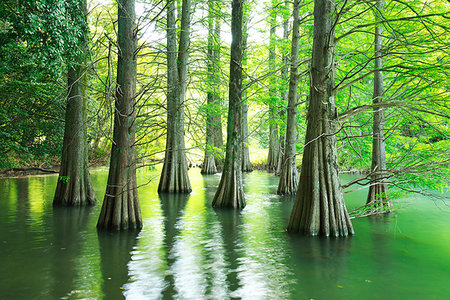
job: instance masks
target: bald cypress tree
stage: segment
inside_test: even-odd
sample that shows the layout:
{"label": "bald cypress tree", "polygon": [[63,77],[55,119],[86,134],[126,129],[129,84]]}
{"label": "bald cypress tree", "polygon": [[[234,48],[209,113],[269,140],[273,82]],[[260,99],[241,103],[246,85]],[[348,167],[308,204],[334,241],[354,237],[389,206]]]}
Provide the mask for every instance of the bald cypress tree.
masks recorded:
{"label": "bald cypress tree", "polygon": [[296,118],[297,110],[298,69],[299,65],[299,42],[300,36],[299,32],[300,22],[300,0],[294,0],[293,17],[293,21],[291,55],[291,59],[290,76],[288,97],[287,118],[286,138],[285,143],[285,149],[281,165],[280,179],[278,187],[278,194],[295,194],[297,188],[298,178],[296,162],[297,126],[297,122]]}
{"label": "bald cypress tree", "polygon": [[335,19],[337,15],[334,0],[314,0],[314,28],[311,73],[310,100],[307,119],[307,127],[301,173],[297,194],[288,225],[288,230],[292,232],[298,232],[309,235],[338,236],[346,236],[353,233],[353,228],[345,204],[338,174],[337,157],[337,140],[335,134],[337,130],[337,112],[335,104],[334,62],[334,31]]}
{"label": "bald cypress tree", "polygon": [[135,126],[136,122],[136,85],[137,31],[135,20],[135,0],[118,0],[118,41],[119,49],[117,72],[117,86],[115,100],[114,129],[109,172],[105,196],[100,216],[96,228],[103,230],[117,230],[138,229],[142,228],[142,221],[138,196],[136,176]]}
{"label": "bald cypress tree", "polygon": [[232,5],[232,17],[231,28],[232,38],[230,67],[229,100],[226,152],[224,167],[221,179],[219,185],[212,203],[213,207],[220,207],[243,208],[245,204],[244,194],[242,182],[242,168],[241,164],[242,156],[242,131],[241,127],[242,117],[242,32],[243,6],[243,0],[233,0]]}
{"label": "bald cypress tree", "polygon": [[69,12],[75,15],[70,19],[80,20],[81,35],[78,39],[78,50],[75,56],[75,61],[69,63],[68,72],[68,88],[66,109],[65,116],[65,125],[63,147],[60,170],[56,189],[53,201],[54,205],[70,206],[87,205],[95,204],[96,200],[94,190],[91,181],[88,165],[88,155],[86,119],[87,113],[87,72],[88,56],[87,52],[88,46],[88,38],[87,7],[86,0],[81,0],[76,2],[76,6]]}
{"label": "bald cypress tree", "polygon": [[184,130],[184,109],[185,93],[187,81],[187,65],[189,52],[188,51],[189,47],[191,0],[183,0],[182,5],[180,35],[179,47],[177,52],[177,36],[175,14],[175,1],[168,0],[167,9],[167,76],[168,80],[167,105],[167,131],[165,157],[158,188],[158,192],[174,192],[189,193],[192,191],[187,171],[188,167],[185,151]]}
{"label": "bald cypress tree", "polygon": [[[383,177],[385,177],[386,167],[385,139],[384,132],[384,125],[385,121],[384,108],[381,107],[376,109],[373,115],[373,139],[372,154],[371,177],[367,201],[367,205],[371,203],[378,207],[382,207],[388,212],[393,205],[386,195],[387,189],[387,185],[384,181]],[[374,43],[375,61],[374,82],[373,101],[374,106],[382,102],[384,92],[382,66],[383,68],[383,42],[382,38],[383,34],[383,29],[381,23],[375,26],[375,38]],[[384,0],[379,0],[377,3],[376,19],[379,20],[384,7]]]}

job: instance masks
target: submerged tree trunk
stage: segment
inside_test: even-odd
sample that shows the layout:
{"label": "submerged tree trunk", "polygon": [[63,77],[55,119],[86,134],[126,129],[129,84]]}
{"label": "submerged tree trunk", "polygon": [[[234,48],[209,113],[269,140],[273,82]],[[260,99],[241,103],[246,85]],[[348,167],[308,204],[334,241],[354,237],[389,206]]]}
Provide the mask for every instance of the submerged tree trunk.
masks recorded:
{"label": "submerged tree trunk", "polygon": [[276,33],[276,18],[275,7],[277,4],[272,0],[272,7],[270,12],[269,21],[270,25],[269,56],[268,60],[269,68],[269,72],[274,73],[270,75],[269,92],[269,140],[268,165],[268,170],[271,172],[275,172],[277,168],[278,158],[279,145],[278,134],[278,126],[276,122],[277,118],[276,95],[276,75],[275,73],[276,65],[275,61],[276,57],[275,45]]}
{"label": "submerged tree trunk", "polygon": [[224,168],[219,186],[212,203],[213,207],[220,207],[243,208],[245,203],[242,181],[241,161],[242,156],[241,121],[242,105],[241,107],[242,85],[242,29],[243,7],[243,0],[233,0],[232,5],[232,19],[231,26],[232,38],[230,68],[229,97],[229,107],[228,114],[227,135],[226,154]]}
{"label": "submerged tree trunk", "polygon": [[118,41],[119,49],[117,72],[117,85],[115,105],[114,130],[109,173],[105,196],[97,225],[97,229],[108,230],[117,230],[138,229],[142,228],[142,222],[137,190],[136,173],[135,123],[136,119],[136,84],[137,30],[135,20],[135,0],[118,0]]}
{"label": "submerged tree trunk", "polygon": [[87,5],[85,0],[79,2],[80,4],[79,11],[74,12],[83,16],[83,34],[80,38],[80,54],[77,55],[76,61],[68,70],[68,93],[65,117],[65,126],[63,147],[60,170],[56,189],[53,201],[53,205],[71,206],[86,205],[91,205],[95,203],[96,199],[89,172],[88,163],[87,129],[86,125],[87,107],[87,96],[86,92],[87,78],[87,46],[88,38],[87,15]]}
{"label": "submerged tree trunk", "polygon": [[337,112],[335,104],[334,79],[334,24],[336,13],[334,1],[330,0],[315,0],[314,11],[314,30],[311,73],[310,102],[308,111],[307,128],[300,180],[295,202],[288,225],[288,230],[292,232],[298,232],[309,235],[338,236],[346,236],[354,232],[345,204],[338,174],[336,141],[337,121]]}
{"label": "submerged tree trunk", "polygon": [[300,12],[300,0],[294,0],[293,17],[293,30],[291,52],[291,64],[288,99],[287,118],[287,123],[285,147],[285,151],[281,165],[281,171],[279,184],[277,193],[290,195],[295,194],[297,187],[298,179],[296,162],[297,124],[296,116],[297,112],[297,91],[298,87],[299,43],[300,36],[299,32]]}
{"label": "submerged tree trunk", "polygon": [[167,116],[167,132],[165,158],[158,188],[158,193],[169,192],[191,193],[191,187],[187,171],[188,167],[185,152],[184,129],[184,106],[186,83],[188,54],[190,27],[190,18],[191,0],[183,0],[181,18],[180,41],[177,58],[175,9],[175,5],[174,1],[168,0],[167,13],[167,67],[168,71]]}
{"label": "submerged tree trunk", "polygon": [[206,122],[206,136],[205,155],[201,171],[202,174],[213,174],[217,172],[214,156],[214,130],[213,126],[214,104],[214,95],[215,83],[213,70],[214,66],[213,50],[214,44],[214,24],[213,20],[214,10],[214,0],[208,0],[208,46],[207,53],[208,57],[207,76],[208,76],[207,81],[208,86],[207,97]]}
{"label": "submerged tree trunk", "polygon": [[[253,168],[250,160],[249,149],[249,145],[248,120],[248,102],[246,86],[247,82],[247,77],[244,71],[243,75],[242,106],[242,137],[243,141],[242,146],[242,172],[252,172]],[[247,31],[248,21],[247,16],[248,12],[245,10],[243,20],[243,36],[242,47],[243,55],[242,62],[243,68],[247,68],[247,43],[248,35]]]}
{"label": "submerged tree trunk", "polygon": [[[378,207],[390,212],[392,205],[386,194],[387,190],[387,186],[383,178],[385,176],[386,166],[384,127],[385,120],[384,109],[380,107],[374,112],[373,119],[373,140],[372,159],[371,172],[372,172],[367,200],[367,204],[372,203]],[[375,51],[375,64],[374,81],[373,104],[375,105],[382,102],[384,90],[383,83],[383,75],[381,70],[383,66],[382,55],[383,57],[383,43],[382,38],[383,30],[382,25],[377,25],[375,28],[375,39],[374,43]],[[384,8],[384,1],[377,1],[377,5],[378,11],[376,13],[377,17]],[[378,16],[376,19],[380,19]]]}

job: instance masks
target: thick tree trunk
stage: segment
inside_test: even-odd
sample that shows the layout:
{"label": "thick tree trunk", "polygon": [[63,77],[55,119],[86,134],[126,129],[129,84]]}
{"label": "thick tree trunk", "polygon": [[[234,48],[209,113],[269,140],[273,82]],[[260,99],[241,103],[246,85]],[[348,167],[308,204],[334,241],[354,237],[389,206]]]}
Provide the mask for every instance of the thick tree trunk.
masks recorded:
{"label": "thick tree trunk", "polygon": [[[276,78],[276,74],[270,74],[269,93],[269,141],[268,164],[268,172],[275,172],[277,168],[279,147],[278,132],[278,126],[276,122],[278,116],[277,115],[276,99],[277,97]],[[269,56],[268,58],[269,72],[275,72],[276,68],[276,61],[275,63],[276,55],[276,45],[275,47],[276,39],[276,19],[277,15],[275,11],[277,3],[272,0],[272,6],[269,17],[270,28],[269,45]]]}
{"label": "thick tree trunk", "polygon": [[[248,130],[248,102],[246,86],[247,82],[247,76],[243,72],[243,80],[242,103],[242,137],[243,141],[242,146],[242,172],[252,172],[253,168],[250,161],[249,149]],[[248,35],[247,31],[248,21],[247,16],[248,12],[244,12],[243,21],[243,36],[242,47],[243,55],[242,62],[243,68],[247,68],[247,43]]]}
{"label": "thick tree trunk", "polygon": [[188,167],[185,152],[184,129],[184,104],[186,85],[189,40],[190,28],[190,18],[191,0],[183,0],[181,18],[180,41],[177,59],[176,40],[175,2],[168,0],[167,25],[167,55],[168,77],[168,88],[167,105],[168,109],[167,120],[167,132],[165,158],[158,189],[159,193],[170,192],[191,193],[191,187],[187,171]]}
{"label": "thick tree trunk", "polygon": [[288,225],[288,231],[304,233],[308,235],[339,236],[346,236],[353,233],[353,228],[345,204],[338,174],[336,146],[337,114],[334,91],[334,24],[336,13],[334,1],[330,0],[315,0],[314,15],[314,29],[311,74],[310,103],[308,113],[307,128],[300,180],[295,202]]}
{"label": "thick tree trunk", "polygon": [[81,0],[79,9],[76,13],[82,14],[85,25],[82,38],[80,38],[81,52],[77,57],[77,61],[68,69],[68,95],[66,108],[64,137],[61,163],[58,181],[53,201],[53,205],[71,206],[86,205],[93,205],[96,201],[94,190],[92,185],[88,167],[88,152],[86,128],[87,102],[86,86],[87,84],[87,44],[88,38],[87,15],[87,8],[86,1]]}
{"label": "thick tree trunk", "polygon": [[[371,181],[368,194],[367,204],[372,203],[377,207],[382,208],[388,212],[391,209],[392,205],[386,194],[387,190],[387,186],[382,176],[385,176],[386,166],[385,141],[384,132],[384,125],[385,121],[384,108],[379,108],[374,112],[373,119],[373,148],[372,150]],[[382,55],[383,57],[383,43],[382,39],[383,29],[381,24],[375,27],[375,39],[374,43],[375,59],[374,85],[373,100],[373,104],[375,105],[381,102],[384,94],[383,75],[381,70],[383,66]],[[384,0],[378,1],[377,2],[378,11],[376,13],[377,17],[384,7]]]}
{"label": "thick tree trunk", "polygon": [[214,157],[214,130],[213,126],[214,104],[214,94],[215,84],[213,68],[214,68],[213,48],[214,48],[214,0],[208,0],[208,44],[207,53],[208,57],[207,74],[207,82],[208,86],[207,97],[206,122],[206,136],[205,155],[201,171],[202,174],[213,174],[217,173],[217,170]]}
{"label": "thick tree trunk", "polygon": [[297,124],[296,116],[297,112],[297,91],[298,87],[299,43],[300,36],[299,32],[300,12],[300,0],[294,0],[293,17],[293,30],[291,52],[291,65],[288,97],[287,118],[287,123],[285,147],[285,151],[281,165],[281,171],[279,184],[277,193],[290,195],[295,194],[297,187],[298,179],[296,162]]}
{"label": "thick tree trunk", "polygon": [[137,188],[136,175],[135,123],[136,119],[135,99],[136,89],[136,63],[137,35],[135,20],[135,0],[118,0],[118,37],[119,51],[117,71],[117,84],[115,108],[113,142],[107,186],[100,216],[96,228],[103,230],[117,230],[138,229],[142,228],[142,222]]}
{"label": "thick tree trunk", "polygon": [[230,68],[229,97],[229,105],[227,131],[227,135],[226,154],[224,168],[219,186],[212,203],[213,207],[220,207],[243,208],[245,203],[242,181],[241,161],[242,157],[241,120],[242,106],[242,67],[242,29],[243,7],[243,0],[233,0],[232,5],[232,21],[231,26],[232,38]]}

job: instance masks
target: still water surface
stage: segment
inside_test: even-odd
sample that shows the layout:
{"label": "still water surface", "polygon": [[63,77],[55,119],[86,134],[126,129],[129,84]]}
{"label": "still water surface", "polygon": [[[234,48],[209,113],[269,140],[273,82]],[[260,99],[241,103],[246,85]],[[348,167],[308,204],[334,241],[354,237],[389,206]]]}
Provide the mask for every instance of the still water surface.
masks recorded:
{"label": "still water surface", "polygon": [[[190,175],[193,191],[190,195],[157,195],[158,174],[154,172],[139,172],[139,184],[154,180],[139,189],[144,228],[140,233],[98,234],[95,228],[101,205],[90,208],[52,208],[52,202],[57,176],[49,176],[0,179],[0,299],[228,299],[232,298],[251,299],[450,299],[450,208],[446,204],[415,196],[397,201],[398,211],[388,216],[356,219],[352,221],[357,235],[351,238],[309,238],[285,233],[293,198],[276,196],[278,177],[264,172],[254,172],[243,176],[247,205],[243,211],[213,210],[210,205],[220,179],[219,175],[202,176],[198,169],[192,169]],[[102,200],[107,178],[105,168],[92,171],[92,178],[98,199]],[[346,194],[347,207],[359,207],[365,200],[367,190]],[[343,181],[351,180],[351,176],[343,176]]]}

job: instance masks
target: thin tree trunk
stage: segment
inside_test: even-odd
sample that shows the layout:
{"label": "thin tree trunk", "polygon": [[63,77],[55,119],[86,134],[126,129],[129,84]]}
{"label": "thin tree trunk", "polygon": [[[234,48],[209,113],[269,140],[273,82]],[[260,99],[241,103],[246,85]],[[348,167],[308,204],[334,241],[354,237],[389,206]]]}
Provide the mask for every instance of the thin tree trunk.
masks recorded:
{"label": "thin tree trunk", "polygon": [[[283,124],[286,123],[286,126],[280,127],[280,143],[279,147],[277,167],[274,175],[281,176],[283,158],[285,154],[286,150],[286,145],[285,138],[286,140],[287,120],[285,119],[286,111],[284,108],[288,103],[288,97],[289,75],[289,70],[288,66],[289,60],[288,56],[289,52],[286,47],[282,47],[282,62],[281,77],[282,81],[281,86],[282,87],[281,94],[281,98],[283,102],[283,108],[279,111],[280,120],[283,120]],[[289,7],[289,2],[286,0],[284,2],[283,25],[283,40],[287,42],[289,35],[289,13],[287,12]]]}
{"label": "thin tree trunk", "polygon": [[243,0],[233,0],[232,5],[232,17],[231,26],[232,38],[230,68],[229,97],[229,105],[227,131],[227,137],[226,154],[224,168],[219,186],[212,203],[213,207],[220,207],[243,208],[245,203],[242,181],[241,161],[242,157],[241,123],[242,103],[242,31],[243,7]]}
{"label": "thin tree trunk", "polygon": [[287,118],[286,140],[285,153],[281,165],[281,171],[279,184],[277,193],[290,195],[295,194],[297,188],[298,180],[296,162],[297,124],[296,116],[297,112],[297,92],[298,86],[299,44],[300,36],[299,32],[300,12],[300,0],[294,0],[293,17],[293,30],[291,52],[291,64],[288,99]]}
{"label": "thin tree trunk", "polygon": [[215,12],[214,39],[213,56],[214,62],[213,66],[214,78],[214,100],[215,114],[213,115],[214,133],[215,160],[215,162],[218,171],[222,171],[224,162],[223,159],[224,154],[223,153],[224,148],[223,139],[222,127],[221,110],[222,105],[220,95],[220,51],[221,47],[220,43],[221,27],[221,1],[217,1],[215,4]]}
{"label": "thin tree trunk", "polygon": [[[275,172],[277,168],[279,147],[278,132],[278,126],[276,122],[277,118],[276,99],[276,74],[270,74],[269,93],[269,141],[268,164],[268,168],[269,172]],[[276,1],[272,1],[272,6],[269,17],[270,28],[269,45],[269,59],[268,57],[269,72],[275,72],[276,66],[276,49],[275,45],[276,33],[276,19],[277,15],[275,12]]]}
{"label": "thin tree trunk", "polygon": [[176,40],[175,5],[174,1],[168,0],[167,25],[167,54],[168,76],[168,90],[167,105],[168,109],[167,122],[167,132],[165,158],[158,188],[158,193],[170,192],[191,193],[191,187],[187,171],[188,169],[185,152],[184,129],[184,104],[186,85],[189,40],[190,28],[190,18],[191,0],[183,0],[181,17],[180,40],[177,59]]}
{"label": "thin tree trunk", "polygon": [[338,236],[346,236],[354,233],[353,228],[345,204],[338,174],[336,141],[337,119],[337,112],[335,104],[334,79],[334,22],[337,14],[333,0],[315,0],[314,11],[314,31],[311,71],[310,103],[308,113],[307,128],[300,180],[295,202],[288,225],[288,230],[292,232],[298,232],[309,235]]}
{"label": "thin tree trunk", "polygon": [[88,44],[87,5],[85,0],[79,2],[79,9],[75,13],[82,15],[84,26],[83,34],[80,38],[80,47],[81,53],[77,55],[76,61],[68,70],[68,93],[65,118],[65,126],[63,147],[60,170],[56,189],[53,201],[53,205],[71,206],[88,205],[95,204],[96,199],[89,172],[88,163],[87,129],[86,125],[87,107],[87,95],[86,91],[87,79],[87,50]]}
{"label": "thin tree trunk", "polygon": [[[246,86],[247,82],[247,77],[244,71],[243,76],[243,80],[242,103],[242,137],[243,141],[242,146],[242,172],[252,172],[253,168],[250,161],[249,149],[248,130],[248,102]],[[243,39],[242,43],[243,59],[243,68],[247,68],[247,43],[248,35],[247,31],[248,21],[247,16],[248,12],[246,10],[243,17]]]}
{"label": "thin tree trunk", "polygon": [[[373,148],[372,150],[371,181],[368,194],[367,204],[374,203],[377,207],[381,207],[388,212],[391,209],[392,205],[386,194],[387,190],[387,186],[383,179],[384,174],[386,170],[386,159],[385,148],[384,125],[385,121],[384,108],[380,108],[375,111],[373,117]],[[383,43],[382,38],[383,30],[382,25],[377,25],[375,28],[375,39],[374,43],[375,59],[374,86],[373,98],[372,100],[374,105],[378,104],[382,102],[384,92],[382,68],[383,64],[382,58],[383,54]],[[379,14],[384,10],[384,0],[379,0],[377,3],[377,7],[379,11],[376,12],[376,19],[380,19]]]}
{"label": "thin tree trunk", "polygon": [[103,230],[117,230],[138,229],[142,228],[142,221],[138,196],[136,176],[135,124],[136,118],[136,68],[137,30],[135,20],[135,0],[118,0],[118,37],[119,51],[117,71],[117,84],[115,106],[113,141],[107,186],[100,216],[96,228]]}
{"label": "thin tree trunk", "polygon": [[207,53],[208,57],[207,74],[207,84],[209,85],[207,95],[206,124],[206,135],[205,156],[202,167],[201,172],[203,174],[212,174],[217,173],[217,170],[214,157],[214,130],[213,126],[214,102],[214,95],[215,83],[213,70],[214,66],[213,50],[214,44],[214,0],[208,0],[208,46]]}

